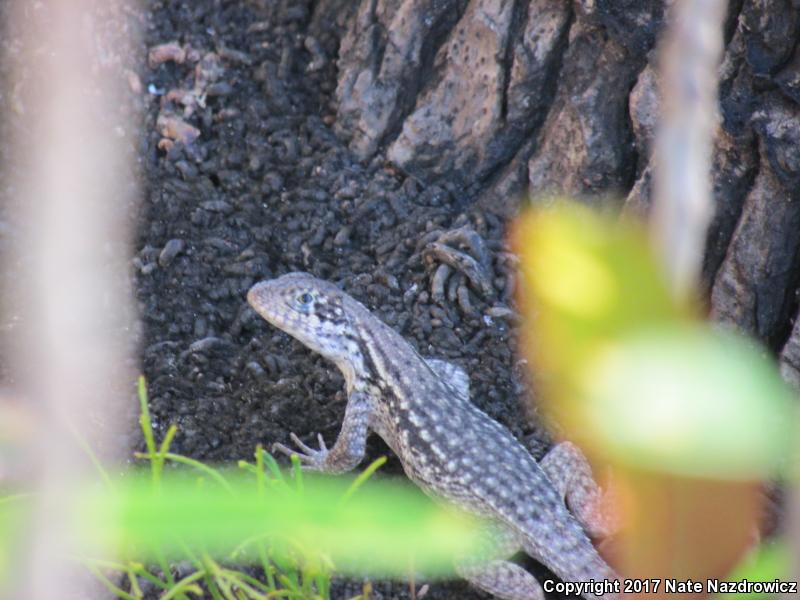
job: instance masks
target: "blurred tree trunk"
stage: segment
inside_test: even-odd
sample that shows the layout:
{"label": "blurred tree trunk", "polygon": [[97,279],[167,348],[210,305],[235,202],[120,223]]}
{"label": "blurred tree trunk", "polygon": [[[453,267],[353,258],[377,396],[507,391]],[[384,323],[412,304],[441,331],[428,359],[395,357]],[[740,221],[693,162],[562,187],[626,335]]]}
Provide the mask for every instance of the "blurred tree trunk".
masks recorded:
{"label": "blurred tree trunk", "polygon": [[[313,18],[324,19],[340,11],[351,11],[339,50],[336,130],[363,160],[382,157],[429,185],[445,186],[472,200],[473,206],[509,217],[519,208],[521,195],[561,192],[596,202],[601,198],[615,198],[623,210],[646,215],[652,202],[651,151],[659,106],[655,50],[666,19],[664,1],[555,0],[364,0],[351,8],[337,0],[319,2]],[[784,377],[800,385],[800,323],[795,327],[800,266],[800,19],[799,0],[733,0],[729,5],[724,28],[725,49],[720,68],[720,123],[713,149],[712,183],[715,214],[710,227],[703,272],[711,316],[759,338],[780,355]]]}

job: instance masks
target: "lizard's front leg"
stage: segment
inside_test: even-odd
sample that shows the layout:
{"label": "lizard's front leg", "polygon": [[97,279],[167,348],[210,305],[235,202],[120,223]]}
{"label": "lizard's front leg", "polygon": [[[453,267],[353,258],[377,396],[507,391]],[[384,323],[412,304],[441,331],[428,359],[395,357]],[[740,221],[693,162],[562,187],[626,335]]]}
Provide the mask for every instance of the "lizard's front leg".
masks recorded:
{"label": "lizard's front leg", "polygon": [[299,450],[294,450],[280,443],[273,444],[273,451],[278,451],[289,456],[297,455],[306,469],[328,473],[341,473],[354,469],[363,459],[365,454],[369,419],[372,408],[367,395],[362,392],[353,392],[348,399],[345,415],[340,433],[332,449],[327,448],[320,433],[318,435],[320,447],[317,451],[303,443],[293,432],[289,435]]}

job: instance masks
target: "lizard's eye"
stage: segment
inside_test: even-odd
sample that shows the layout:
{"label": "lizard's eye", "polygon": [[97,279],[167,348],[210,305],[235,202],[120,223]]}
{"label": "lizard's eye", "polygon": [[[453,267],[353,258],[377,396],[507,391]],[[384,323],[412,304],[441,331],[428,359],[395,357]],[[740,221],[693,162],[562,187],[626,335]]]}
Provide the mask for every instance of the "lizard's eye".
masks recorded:
{"label": "lizard's eye", "polygon": [[297,296],[297,302],[302,305],[306,306],[311,304],[313,301],[313,295],[307,292],[304,292]]}

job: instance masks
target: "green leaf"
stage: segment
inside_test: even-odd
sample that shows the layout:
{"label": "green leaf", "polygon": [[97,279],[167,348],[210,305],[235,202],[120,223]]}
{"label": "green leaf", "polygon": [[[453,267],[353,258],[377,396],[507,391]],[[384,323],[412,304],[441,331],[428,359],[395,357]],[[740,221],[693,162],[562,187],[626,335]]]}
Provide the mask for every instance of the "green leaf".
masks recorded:
{"label": "green leaf", "polygon": [[[763,543],[745,558],[726,579],[732,582],[746,581],[757,582],[790,581],[791,552],[785,539]],[[778,598],[780,594],[746,593],[736,593],[737,600],[753,600],[757,598],[774,597]],[[731,593],[713,595],[711,600],[720,600],[731,597]]]}
{"label": "green leaf", "polygon": [[[395,482],[381,481],[362,486],[344,502],[340,501],[350,482],[345,478],[316,477],[304,472],[302,493],[265,493],[256,486],[253,476],[237,471],[224,473],[228,486],[205,486],[199,493],[195,476],[171,470],[162,474],[158,491],[143,475],[114,480],[115,489],[86,489],[80,500],[82,529],[95,554],[114,548],[120,557],[146,561],[161,556],[168,560],[185,558],[185,548],[197,548],[218,559],[225,559],[242,541],[261,536],[269,541],[274,556],[288,559],[299,551],[308,565],[332,559],[338,569],[345,572],[404,575],[410,560],[421,571],[432,575],[452,572],[454,556],[462,556],[477,548],[481,537],[487,535],[480,522],[464,514],[434,503],[415,488]],[[259,543],[238,548],[245,562],[260,564]]]}
{"label": "green leaf", "polygon": [[601,350],[583,371],[579,387],[586,395],[579,421],[591,430],[597,448],[621,463],[641,468],[656,469],[681,475],[742,480],[759,479],[787,469],[794,462],[793,434],[796,430],[797,412],[793,394],[784,383],[766,352],[742,337],[698,324],[693,326],[649,329],[625,337]]}
{"label": "green leaf", "polygon": [[667,284],[640,225],[608,214],[602,214],[583,205],[567,201],[558,201],[548,208],[528,211],[516,223],[513,233],[514,246],[520,255],[520,266],[524,284],[522,301],[529,319],[528,325],[536,328],[535,336],[541,339],[542,360],[560,370],[569,370],[577,360],[596,345],[643,327],[681,320],[686,311],[674,305]]}

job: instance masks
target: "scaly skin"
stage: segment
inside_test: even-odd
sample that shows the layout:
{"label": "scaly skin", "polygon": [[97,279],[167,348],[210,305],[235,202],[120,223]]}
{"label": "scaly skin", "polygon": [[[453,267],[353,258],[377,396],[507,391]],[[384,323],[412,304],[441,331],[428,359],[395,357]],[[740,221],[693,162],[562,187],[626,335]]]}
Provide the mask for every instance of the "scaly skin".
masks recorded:
{"label": "scaly skin", "polygon": [[499,544],[507,554],[492,560],[457,564],[457,571],[476,586],[507,600],[543,600],[543,586],[526,570],[504,559],[521,549],[566,581],[616,579],[616,575],[597,553],[579,521],[565,506],[565,495],[585,526],[596,532],[603,527],[591,518],[599,495],[584,459],[574,446],[561,444],[539,465],[509,431],[469,402],[468,378],[460,368],[445,362],[421,357],[408,342],[339,288],[305,273],[292,273],[254,285],[248,293],[248,303],[267,321],[335,363],[345,376],[348,402],[341,432],[334,446],[328,451],[320,437],[320,450],[311,449],[292,434],[300,453],[278,443],[275,448],[287,454],[297,454],[309,469],[337,473],[353,469],[364,457],[367,434],[371,430],[379,434],[398,456],[408,477],[434,498],[447,501],[495,522],[502,532]]}

